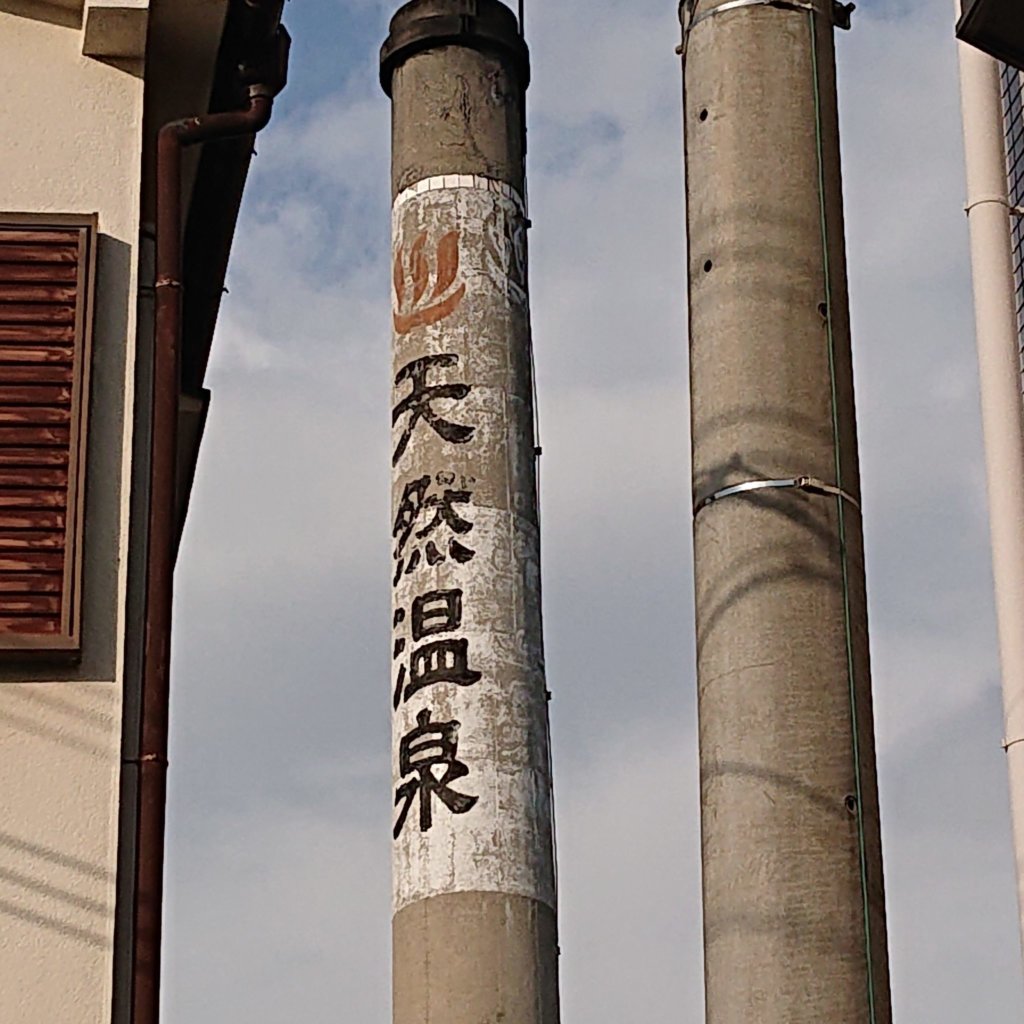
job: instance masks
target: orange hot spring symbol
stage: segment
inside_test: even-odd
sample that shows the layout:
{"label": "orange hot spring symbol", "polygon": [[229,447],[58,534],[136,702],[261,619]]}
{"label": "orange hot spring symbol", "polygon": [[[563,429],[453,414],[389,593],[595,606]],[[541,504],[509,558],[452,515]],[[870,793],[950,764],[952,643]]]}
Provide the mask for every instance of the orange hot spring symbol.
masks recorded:
{"label": "orange hot spring symbol", "polygon": [[460,231],[456,229],[444,234],[439,240],[434,251],[433,268],[426,252],[427,234],[420,234],[410,246],[400,246],[395,255],[393,276],[396,304],[393,319],[395,332],[402,336],[417,327],[435,324],[452,314],[459,306],[466,292],[465,282],[456,286],[460,262],[459,249]]}

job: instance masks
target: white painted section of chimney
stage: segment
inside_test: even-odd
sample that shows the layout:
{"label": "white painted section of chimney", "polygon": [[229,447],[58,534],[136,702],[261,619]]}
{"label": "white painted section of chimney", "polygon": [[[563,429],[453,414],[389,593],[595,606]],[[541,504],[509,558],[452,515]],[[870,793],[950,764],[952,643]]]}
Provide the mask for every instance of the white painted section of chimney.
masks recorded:
{"label": "white painted section of chimney", "polygon": [[[473,528],[462,533],[441,529],[409,540],[392,566],[403,570],[393,591],[396,622],[392,688],[404,664],[408,683],[413,653],[433,641],[466,640],[467,670],[480,676],[472,683],[439,682],[419,689],[400,702],[393,718],[394,821],[408,801],[408,815],[393,848],[394,911],[428,896],[465,891],[501,892],[555,904],[547,718],[540,607],[539,535],[536,523],[529,320],[526,286],[526,226],[523,201],[507,184],[469,175],[447,175],[418,182],[397,197],[393,212],[395,301],[394,376],[416,358],[457,356],[457,363],[431,366],[426,378],[427,387],[464,385],[470,390],[461,398],[437,398],[431,413],[474,432],[468,440],[451,442],[420,418],[393,470],[393,513],[399,518],[408,484],[430,477],[426,496],[440,499],[446,489],[472,495],[451,509]],[[420,828],[421,789],[410,799],[397,794],[418,775],[402,772],[399,749],[427,710],[432,723],[457,723],[457,759],[467,772],[450,783],[450,790],[477,802],[456,814],[434,795],[430,829]],[[429,593],[461,591],[459,626],[414,641],[412,634],[414,599]],[[411,417],[405,412],[394,423],[392,443],[397,450]],[[452,537],[475,554],[461,562],[446,547]],[[408,380],[394,385],[393,408],[409,396],[413,387]],[[445,560],[429,566],[424,546],[433,538]],[[457,273],[452,274],[452,232],[457,232]],[[417,544],[422,556],[413,570],[405,572]],[[417,533],[434,518],[424,511],[416,523]],[[439,779],[445,769],[437,764],[430,771]]]}

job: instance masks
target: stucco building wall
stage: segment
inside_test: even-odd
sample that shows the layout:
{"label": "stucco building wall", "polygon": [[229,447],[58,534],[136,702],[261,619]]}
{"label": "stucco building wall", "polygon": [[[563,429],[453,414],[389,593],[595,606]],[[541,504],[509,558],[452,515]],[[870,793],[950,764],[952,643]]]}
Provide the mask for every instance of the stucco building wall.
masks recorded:
{"label": "stucco building wall", "polygon": [[97,214],[99,231],[87,480],[82,659],[78,664],[34,663],[0,654],[0,1021],[22,1024],[97,1024],[110,1021],[123,677],[123,647],[135,342],[143,103],[142,62],[84,57],[80,13],[18,0],[0,0],[0,213]]}

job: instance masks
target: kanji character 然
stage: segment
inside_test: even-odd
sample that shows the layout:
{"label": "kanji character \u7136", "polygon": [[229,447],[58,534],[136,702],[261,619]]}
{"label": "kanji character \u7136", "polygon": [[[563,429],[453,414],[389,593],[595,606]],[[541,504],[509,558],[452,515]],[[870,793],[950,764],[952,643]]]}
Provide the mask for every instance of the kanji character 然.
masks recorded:
{"label": "kanji character \u7136", "polygon": [[[474,557],[475,551],[464,544],[455,536],[449,536],[446,545],[439,532],[443,529],[454,535],[464,536],[473,529],[473,524],[455,509],[455,505],[469,505],[472,499],[472,491],[445,488],[441,494],[428,494],[431,484],[431,477],[426,475],[406,483],[393,526],[393,536],[396,540],[393,558],[396,564],[393,585],[397,584],[403,572],[410,574],[426,559],[427,564],[435,566],[449,557],[463,565]],[[433,516],[420,529],[416,529],[421,517],[425,518],[432,510]]]}

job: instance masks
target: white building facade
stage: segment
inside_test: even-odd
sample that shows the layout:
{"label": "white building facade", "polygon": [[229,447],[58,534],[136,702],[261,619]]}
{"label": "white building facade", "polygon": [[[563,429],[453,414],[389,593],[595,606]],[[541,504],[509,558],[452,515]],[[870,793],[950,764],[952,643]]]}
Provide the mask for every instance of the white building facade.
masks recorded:
{"label": "white building facade", "polygon": [[[245,98],[234,79],[258,23],[273,32],[281,5],[240,0],[0,0],[0,386],[0,1021],[23,1024],[136,1024],[132,990],[142,948],[134,929],[139,706],[142,689],[154,314],[154,251],[157,187],[155,147],[158,130],[169,120],[231,109]],[[251,137],[188,149],[183,165],[185,326],[179,401],[178,507],[183,518],[208,396],[201,384],[251,146]]]}

